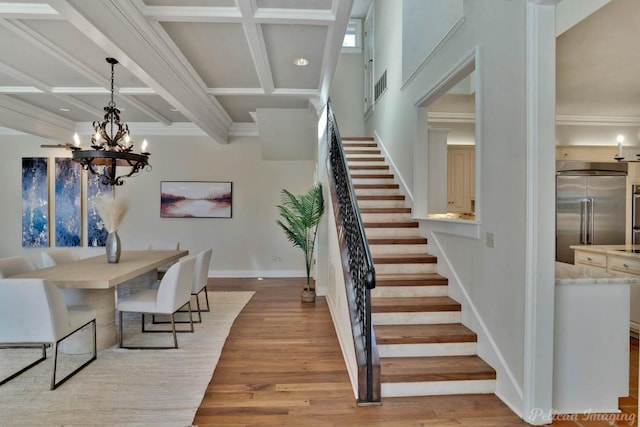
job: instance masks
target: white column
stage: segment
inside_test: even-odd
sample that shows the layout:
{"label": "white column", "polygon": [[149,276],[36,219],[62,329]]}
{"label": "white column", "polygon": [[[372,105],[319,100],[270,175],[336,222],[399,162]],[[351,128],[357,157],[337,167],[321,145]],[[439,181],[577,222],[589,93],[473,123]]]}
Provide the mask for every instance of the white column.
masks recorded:
{"label": "white column", "polygon": [[555,6],[558,0],[531,0],[527,3],[526,14],[527,129],[527,204],[526,245],[525,310],[524,419],[531,424],[540,425],[549,423],[552,413],[554,319],[554,299],[555,277],[554,269],[555,239],[555,52],[556,48],[555,27]]}

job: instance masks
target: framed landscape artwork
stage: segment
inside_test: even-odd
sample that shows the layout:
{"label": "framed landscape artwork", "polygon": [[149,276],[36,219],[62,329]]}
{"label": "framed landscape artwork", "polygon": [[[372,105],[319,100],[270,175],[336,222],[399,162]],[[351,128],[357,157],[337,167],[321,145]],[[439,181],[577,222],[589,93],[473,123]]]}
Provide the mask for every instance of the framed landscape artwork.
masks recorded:
{"label": "framed landscape artwork", "polygon": [[232,214],[232,182],[193,181],[163,181],[161,184],[161,217],[168,218],[231,218]]}

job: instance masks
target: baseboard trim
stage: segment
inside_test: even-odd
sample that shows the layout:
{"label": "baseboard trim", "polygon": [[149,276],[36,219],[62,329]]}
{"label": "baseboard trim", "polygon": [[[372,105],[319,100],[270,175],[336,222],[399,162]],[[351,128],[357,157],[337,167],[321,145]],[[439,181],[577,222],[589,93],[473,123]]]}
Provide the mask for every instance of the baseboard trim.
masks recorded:
{"label": "baseboard trim", "polygon": [[259,277],[268,278],[289,278],[293,277],[306,278],[306,273],[302,270],[228,270],[219,270],[211,271],[208,272],[208,278],[261,278]]}

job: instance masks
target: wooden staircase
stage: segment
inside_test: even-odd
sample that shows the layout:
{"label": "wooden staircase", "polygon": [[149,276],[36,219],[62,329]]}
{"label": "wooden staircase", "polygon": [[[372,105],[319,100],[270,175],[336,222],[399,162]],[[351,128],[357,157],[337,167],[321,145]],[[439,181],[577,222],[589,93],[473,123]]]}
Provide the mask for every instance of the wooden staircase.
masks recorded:
{"label": "wooden staircase", "polygon": [[381,397],[416,396],[451,394],[491,393],[495,391],[495,371],[477,355],[477,335],[461,323],[461,305],[448,296],[448,279],[437,273],[437,258],[427,252],[427,239],[416,234],[419,224],[411,218],[411,209],[404,206],[405,199],[373,138],[342,138],[346,156],[376,271],[376,288],[372,294],[372,318],[381,361]]}

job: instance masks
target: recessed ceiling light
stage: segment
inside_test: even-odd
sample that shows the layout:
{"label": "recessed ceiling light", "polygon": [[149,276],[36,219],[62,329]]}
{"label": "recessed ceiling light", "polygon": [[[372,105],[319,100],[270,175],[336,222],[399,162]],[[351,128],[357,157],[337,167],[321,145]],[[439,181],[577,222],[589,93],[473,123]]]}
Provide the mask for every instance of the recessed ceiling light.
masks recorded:
{"label": "recessed ceiling light", "polygon": [[305,58],[298,58],[294,60],[294,64],[297,66],[305,66],[309,64],[309,60]]}
{"label": "recessed ceiling light", "polygon": [[70,108],[60,107],[59,110],[65,112],[70,112],[71,110]]}
{"label": "recessed ceiling light", "polygon": [[176,108],[171,108],[170,110],[173,112],[177,112],[180,111]]}

